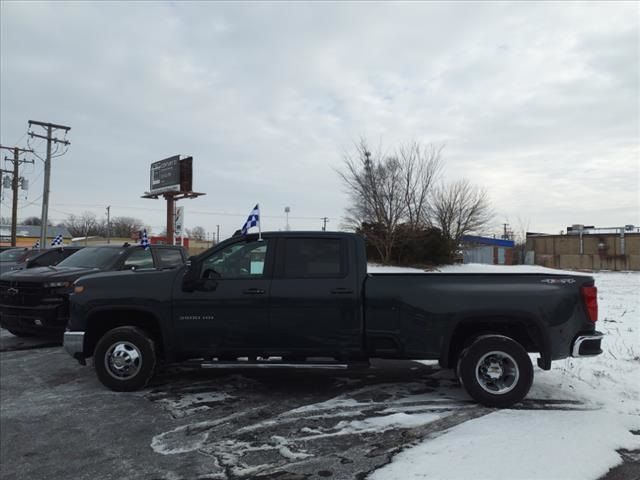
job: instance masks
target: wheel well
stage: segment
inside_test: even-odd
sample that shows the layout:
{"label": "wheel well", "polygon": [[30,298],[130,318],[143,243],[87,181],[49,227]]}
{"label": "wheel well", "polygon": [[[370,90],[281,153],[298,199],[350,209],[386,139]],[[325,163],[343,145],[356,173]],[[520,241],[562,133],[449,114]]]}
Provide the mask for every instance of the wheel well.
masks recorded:
{"label": "wheel well", "polygon": [[143,330],[154,340],[158,354],[162,357],[163,349],[163,341],[161,329],[158,321],[156,317],[150,313],[138,310],[110,310],[94,313],[88,320],[88,327],[85,338],[84,351],[85,357],[92,356],[96,345],[105,333],[115,328],[125,326],[132,326],[137,327]]}
{"label": "wheel well", "polygon": [[537,352],[544,353],[542,346],[543,344],[539,329],[532,321],[528,321],[524,319],[502,318],[493,318],[489,319],[481,318],[479,319],[465,319],[457,325],[450,339],[448,351],[443,353],[443,367],[448,368],[455,366],[458,357],[461,351],[472,342],[474,338],[484,334],[498,334],[507,336],[520,343],[527,352]]}

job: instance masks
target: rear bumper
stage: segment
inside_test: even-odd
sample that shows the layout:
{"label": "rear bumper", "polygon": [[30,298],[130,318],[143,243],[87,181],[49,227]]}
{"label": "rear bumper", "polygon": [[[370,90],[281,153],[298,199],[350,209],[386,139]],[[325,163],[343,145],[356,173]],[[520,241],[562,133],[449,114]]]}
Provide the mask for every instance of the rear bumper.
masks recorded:
{"label": "rear bumper", "polygon": [[577,336],[572,343],[571,354],[572,357],[587,357],[602,354],[601,343],[604,336],[601,332],[593,332],[591,333]]}
{"label": "rear bumper", "polygon": [[75,359],[80,363],[84,365],[85,364],[84,349],[84,340],[85,332],[77,331],[70,332],[65,332],[63,338],[63,348]]}

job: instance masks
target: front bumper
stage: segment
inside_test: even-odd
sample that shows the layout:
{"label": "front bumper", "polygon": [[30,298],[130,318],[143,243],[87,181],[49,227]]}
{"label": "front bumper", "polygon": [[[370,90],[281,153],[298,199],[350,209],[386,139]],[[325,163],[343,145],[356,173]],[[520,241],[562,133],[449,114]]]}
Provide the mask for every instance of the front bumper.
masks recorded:
{"label": "front bumper", "polygon": [[2,304],[0,307],[0,326],[9,330],[41,336],[60,338],[64,332],[68,317],[68,313],[64,305],[15,306]]}
{"label": "front bumper", "polygon": [[75,359],[84,366],[86,363],[84,353],[84,342],[85,332],[77,331],[68,331],[64,333],[63,340],[63,348]]}
{"label": "front bumper", "polygon": [[601,342],[604,336],[601,332],[596,331],[589,334],[579,335],[574,339],[571,350],[571,357],[585,357],[598,355],[602,353]]}

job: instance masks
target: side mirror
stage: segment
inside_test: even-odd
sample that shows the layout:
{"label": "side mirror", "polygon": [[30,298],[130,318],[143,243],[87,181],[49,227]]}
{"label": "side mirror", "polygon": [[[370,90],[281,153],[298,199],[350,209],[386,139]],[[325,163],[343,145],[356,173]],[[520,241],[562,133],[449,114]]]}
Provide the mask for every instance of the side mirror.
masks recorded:
{"label": "side mirror", "polygon": [[200,282],[200,275],[199,275],[201,267],[200,263],[195,259],[197,258],[193,256],[188,259],[186,263],[186,269],[183,278],[182,286],[182,290],[188,292],[192,292],[198,289],[198,285]]}

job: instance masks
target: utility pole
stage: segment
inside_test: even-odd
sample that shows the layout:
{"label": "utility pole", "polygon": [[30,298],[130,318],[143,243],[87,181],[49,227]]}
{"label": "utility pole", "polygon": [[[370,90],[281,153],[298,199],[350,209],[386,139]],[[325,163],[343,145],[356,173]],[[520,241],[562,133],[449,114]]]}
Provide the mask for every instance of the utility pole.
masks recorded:
{"label": "utility pole", "polygon": [[220,241],[220,224],[216,225],[216,243],[217,245]]}
{"label": "utility pole", "polygon": [[329,219],[328,217],[322,217],[321,220],[323,220],[323,224],[322,231],[326,231],[326,226]]}
{"label": "utility pole", "polygon": [[48,220],[48,214],[50,182],[51,163],[52,155],[51,149],[52,143],[61,144],[68,146],[70,142],[64,139],[60,139],[52,137],[53,131],[60,129],[65,131],[65,135],[71,128],[71,127],[49,123],[30,120],[28,122],[30,128],[34,125],[39,126],[46,129],[47,135],[45,136],[29,132],[31,138],[35,137],[47,140],[47,153],[45,161],[45,176],[44,181],[42,203],[41,226],[40,244],[43,248],[46,244]]}
{"label": "utility pole", "polygon": [[110,205],[106,207],[107,217],[107,232],[106,230],[107,236],[107,244],[110,244]]}
{"label": "utility pole", "polygon": [[290,230],[289,219],[290,207],[288,206],[286,206],[284,210],[286,217],[286,221],[285,230],[288,231]]}
{"label": "utility pole", "polygon": [[12,161],[13,163],[13,171],[3,170],[0,171],[12,174],[12,181],[11,185],[12,191],[12,212],[11,235],[11,246],[16,247],[17,223],[18,197],[18,189],[20,181],[19,172],[19,165],[22,163],[33,163],[33,161],[21,160],[19,158],[20,153],[34,152],[29,149],[23,149],[16,147],[5,147],[0,145],[0,149],[13,150],[13,159],[5,157],[5,160]]}

